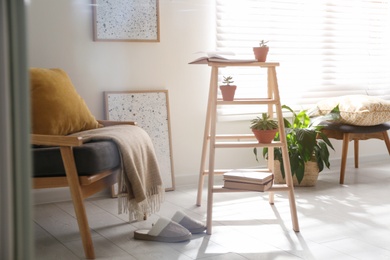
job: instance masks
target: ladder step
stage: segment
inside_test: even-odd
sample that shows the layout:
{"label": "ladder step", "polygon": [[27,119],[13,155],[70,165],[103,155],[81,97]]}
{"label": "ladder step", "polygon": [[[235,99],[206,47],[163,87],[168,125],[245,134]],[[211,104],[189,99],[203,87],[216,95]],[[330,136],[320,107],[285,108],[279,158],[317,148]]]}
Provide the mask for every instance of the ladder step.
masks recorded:
{"label": "ladder step", "polygon": [[[214,172],[214,174],[219,175],[233,170],[231,169],[215,169]],[[249,169],[252,171],[257,172],[269,172],[271,171],[267,168],[256,168],[254,169]],[[250,170],[247,168],[243,169],[233,169],[236,171],[245,171]],[[209,172],[209,170],[204,170],[203,173],[203,175],[207,175]]]}
{"label": "ladder step", "polygon": [[244,148],[263,147],[283,147],[283,144],[279,141],[275,141],[269,144],[262,143],[258,143],[257,141],[240,141],[236,142],[216,142],[215,144],[215,148]]}
{"label": "ladder step", "polygon": [[272,104],[270,105],[275,104],[273,105],[279,104],[279,101],[274,99],[263,98],[253,99],[239,99],[235,98],[234,101],[223,101],[222,99],[218,99],[217,101],[217,105],[261,105],[268,104],[266,105]]}
{"label": "ladder step", "polygon": [[[222,188],[224,187],[220,185],[216,185],[213,189],[213,192],[217,193],[232,192],[262,192],[260,191],[246,190],[234,189]],[[273,184],[273,186],[269,189],[263,192],[285,191],[288,191],[292,189],[293,188],[289,187],[285,184]]]}

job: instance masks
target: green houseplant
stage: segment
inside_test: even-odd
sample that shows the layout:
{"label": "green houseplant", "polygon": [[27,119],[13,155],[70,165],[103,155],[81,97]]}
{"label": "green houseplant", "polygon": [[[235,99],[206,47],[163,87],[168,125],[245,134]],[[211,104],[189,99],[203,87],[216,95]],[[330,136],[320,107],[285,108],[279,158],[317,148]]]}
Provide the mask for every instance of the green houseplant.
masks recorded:
{"label": "green houseplant", "polygon": [[251,124],[250,129],[251,127],[252,131],[259,142],[260,143],[271,143],[275,136],[278,130],[278,122],[275,120],[271,119],[269,115],[266,113],[262,113],[262,117],[255,117],[257,118],[251,120]]}
{"label": "green houseplant", "polygon": [[260,62],[265,62],[267,58],[267,56],[269,49],[268,44],[267,46],[268,41],[262,40],[261,40],[259,44],[259,47],[253,47],[253,51],[255,56],[255,59]]}
{"label": "green houseplant", "polygon": [[[287,144],[291,170],[292,176],[295,176],[299,184],[301,183],[305,175],[305,168],[310,162],[314,162],[318,168],[318,172],[321,172],[325,166],[329,169],[329,148],[334,149],[331,143],[325,134],[323,134],[321,130],[323,127],[320,122],[335,120],[339,119],[339,111],[337,106],[327,115],[314,118],[310,118],[306,110],[301,111],[297,113],[293,111],[290,107],[284,105],[282,108],[287,110],[292,113],[291,121],[285,118],[283,119],[285,127]],[[281,148],[274,148],[274,159],[280,162],[280,171],[284,179],[285,177],[285,173],[283,163],[283,158]],[[268,160],[268,148],[263,148],[263,157]],[[279,133],[275,136],[275,140],[279,140]],[[257,151],[255,147],[254,152],[257,160]]]}
{"label": "green houseplant", "polygon": [[224,75],[223,80],[223,85],[220,85],[220,89],[222,94],[222,97],[224,101],[233,101],[234,99],[235,92],[237,87],[236,85],[232,85],[230,84],[234,83],[233,78],[234,77],[230,76],[225,77]]}

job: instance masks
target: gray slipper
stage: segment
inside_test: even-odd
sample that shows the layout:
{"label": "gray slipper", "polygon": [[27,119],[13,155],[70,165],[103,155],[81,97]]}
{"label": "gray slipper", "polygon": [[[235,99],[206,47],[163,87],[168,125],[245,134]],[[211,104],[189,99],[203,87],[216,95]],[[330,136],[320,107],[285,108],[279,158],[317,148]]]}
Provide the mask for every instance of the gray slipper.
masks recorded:
{"label": "gray slipper", "polygon": [[191,237],[191,233],[185,228],[179,224],[169,219],[161,217],[153,226],[150,230],[138,230],[134,232],[134,239],[143,240],[153,241],[166,242],[181,242],[189,240]]}
{"label": "gray slipper", "polygon": [[183,212],[181,211],[177,211],[172,218],[173,221],[176,222],[181,225],[187,229],[193,234],[200,233],[206,230],[206,226],[201,222],[190,217]]}

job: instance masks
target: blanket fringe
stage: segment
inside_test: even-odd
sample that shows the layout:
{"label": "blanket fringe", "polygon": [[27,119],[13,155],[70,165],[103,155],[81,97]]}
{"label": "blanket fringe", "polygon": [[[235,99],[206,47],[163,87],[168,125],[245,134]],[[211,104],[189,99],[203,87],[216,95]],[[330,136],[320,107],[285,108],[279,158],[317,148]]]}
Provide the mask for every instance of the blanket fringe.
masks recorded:
{"label": "blanket fringe", "polygon": [[118,194],[118,214],[129,213],[129,222],[137,221],[141,221],[145,219],[145,216],[150,216],[150,215],[159,211],[161,203],[164,201],[164,195],[165,191],[162,186],[158,186],[151,189],[146,192],[148,198],[141,202],[138,202],[134,199],[129,200],[128,194],[124,193]]}

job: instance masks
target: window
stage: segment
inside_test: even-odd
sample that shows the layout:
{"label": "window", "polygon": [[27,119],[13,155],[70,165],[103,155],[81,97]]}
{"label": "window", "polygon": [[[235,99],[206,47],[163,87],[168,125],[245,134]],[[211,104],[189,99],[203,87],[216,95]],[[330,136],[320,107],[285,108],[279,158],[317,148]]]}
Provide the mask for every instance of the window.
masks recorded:
{"label": "window", "polygon": [[[233,51],[241,58],[253,59],[252,47],[257,46],[260,40],[267,40],[270,48],[267,61],[280,62],[277,72],[279,86],[282,103],[290,106],[297,110],[309,108],[318,101],[327,97],[355,94],[365,94],[390,99],[390,23],[389,0],[326,0],[320,1],[302,0],[216,0],[217,30],[217,51]],[[259,96],[266,90],[259,91],[259,84],[266,85],[265,70],[242,68],[230,68],[221,70],[220,77],[231,74],[238,86],[236,97]],[[252,118],[255,111],[251,108],[240,110],[234,106],[226,108],[221,108],[219,112],[220,118],[246,118]]]}

